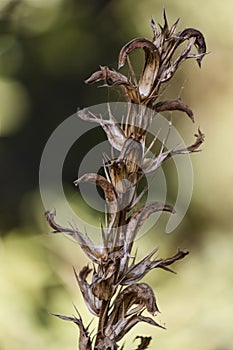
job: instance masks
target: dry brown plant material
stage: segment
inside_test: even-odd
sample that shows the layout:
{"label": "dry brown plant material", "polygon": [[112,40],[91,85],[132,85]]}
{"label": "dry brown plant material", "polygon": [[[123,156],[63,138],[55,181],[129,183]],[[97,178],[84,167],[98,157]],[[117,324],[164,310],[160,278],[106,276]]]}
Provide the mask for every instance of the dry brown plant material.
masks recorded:
{"label": "dry brown plant material", "polygon": [[[90,326],[85,327],[77,310],[78,317],[70,317],[55,315],[64,320],[71,321],[77,325],[80,331],[79,344],[79,350],[90,349],[109,350],[120,349],[118,344],[133,327],[141,321],[157,327],[163,327],[154,320],[154,316],[159,312],[154,292],[148,284],[139,282],[148,272],[156,268],[172,272],[170,265],[188,255],[188,250],[179,250],[170,258],[158,258],[156,248],[139,261],[132,257],[132,249],[140,229],[146,220],[154,213],[160,211],[174,212],[170,205],[157,202],[149,203],[140,206],[140,201],[147,188],[138,194],[138,185],[143,175],[155,172],[167,159],[178,154],[185,154],[197,151],[204,140],[204,136],[199,128],[195,141],[190,146],[179,149],[166,150],[164,146],[154,158],[148,158],[145,145],[147,131],[152,119],[158,112],[177,110],[185,113],[194,123],[194,116],[192,110],[179,99],[162,101],[158,101],[160,88],[170,80],[183,62],[188,59],[195,59],[200,67],[206,52],[206,45],[203,35],[198,30],[190,28],[177,32],[178,20],[169,28],[166,15],[164,10],[164,26],[158,26],[151,20],[153,39],[137,38],[124,45],[120,52],[118,60],[118,69],[128,64],[129,77],[107,67],[102,67],[87,79],[85,83],[92,83],[102,81],[106,87],[120,87],[129,105],[128,114],[121,124],[117,122],[111,113],[108,121],[80,110],[78,117],[88,122],[98,123],[103,129],[112,147],[119,151],[119,157],[108,161],[104,163],[105,177],[94,173],[87,173],[74,182],[76,186],[83,182],[87,182],[95,184],[103,190],[108,211],[106,215],[106,227],[102,227],[103,247],[95,246],[86,233],[82,233],[78,228],[63,227],[56,222],[54,212],[46,212],[46,218],[54,233],[62,232],[73,237],[78,243],[91,262],[90,266],[84,266],[80,272],[73,271],[89,312],[98,318],[98,329],[89,333]],[[135,49],[143,49],[145,54],[144,66],[138,81],[129,57]],[[135,339],[141,341],[136,350],[148,349],[151,338],[139,336]],[[151,109],[151,115],[145,112],[145,107]],[[183,43],[181,52],[177,55],[177,50]],[[151,316],[144,316],[145,311]]]}

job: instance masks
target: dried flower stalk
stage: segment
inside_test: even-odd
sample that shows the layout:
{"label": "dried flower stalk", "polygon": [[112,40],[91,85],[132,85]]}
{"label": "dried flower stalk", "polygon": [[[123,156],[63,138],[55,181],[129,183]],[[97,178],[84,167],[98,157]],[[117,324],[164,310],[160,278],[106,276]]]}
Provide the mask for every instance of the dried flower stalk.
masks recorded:
{"label": "dried flower stalk", "polygon": [[[108,350],[120,349],[118,344],[133,326],[140,322],[144,322],[154,326],[163,327],[152,318],[159,312],[155,295],[150,285],[139,281],[150,271],[156,268],[172,271],[169,266],[188,255],[188,250],[179,250],[172,257],[163,259],[156,257],[157,249],[153,250],[138,262],[131,255],[134,242],[143,223],[155,212],[162,211],[173,213],[173,208],[169,205],[157,202],[147,203],[135,210],[147,188],[138,193],[138,185],[143,175],[155,172],[167,159],[178,154],[185,154],[197,151],[204,140],[204,136],[199,128],[195,141],[188,147],[181,149],[166,150],[164,145],[155,157],[149,159],[146,147],[147,130],[155,114],[165,111],[177,110],[185,113],[194,122],[193,111],[179,99],[175,100],[158,101],[160,88],[172,78],[180,65],[187,59],[192,58],[196,59],[199,67],[206,52],[206,45],[203,35],[198,30],[190,28],[177,32],[178,20],[169,28],[166,15],[164,10],[164,25],[158,27],[152,18],[151,23],[154,39],[137,38],[124,45],[119,54],[118,63],[119,69],[127,63],[129,70],[129,77],[107,67],[102,67],[87,79],[85,83],[92,83],[102,81],[106,87],[120,87],[129,105],[127,117],[119,124],[111,113],[108,121],[99,116],[91,115],[84,110],[78,113],[78,117],[86,121],[99,124],[105,132],[109,142],[113,148],[119,151],[119,158],[109,160],[104,163],[105,177],[94,173],[87,173],[74,182],[76,186],[83,182],[88,182],[96,184],[102,188],[108,209],[106,216],[106,227],[102,227],[102,236],[103,244],[102,248],[95,246],[87,234],[82,233],[78,228],[68,228],[60,226],[55,220],[55,213],[46,211],[46,218],[54,233],[62,232],[71,236],[79,243],[82,249],[91,261],[93,267],[86,266],[78,273],[74,270],[75,277],[89,311],[99,319],[97,332],[91,337],[89,327],[85,327],[78,312],[78,317],[70,317],[55,315],[62,319],[74,322],[79,328],[80,332],[79,345],[79,350],[94,349]],[[145,54],[145,63],[138,81],[128,55],[136,49],[143,49]],[[136,349],[148,349],[151,337],[138,337],[140,343]],[[175,59],[173,58],[182,43],[187,43]],[[142,315],[145,309],[152,317]],[[148,107],[154,113],[148,114]],[[196,48],[197,52],[193,53],[192,48]],[[86,281],[89,276],[92,282]]]}

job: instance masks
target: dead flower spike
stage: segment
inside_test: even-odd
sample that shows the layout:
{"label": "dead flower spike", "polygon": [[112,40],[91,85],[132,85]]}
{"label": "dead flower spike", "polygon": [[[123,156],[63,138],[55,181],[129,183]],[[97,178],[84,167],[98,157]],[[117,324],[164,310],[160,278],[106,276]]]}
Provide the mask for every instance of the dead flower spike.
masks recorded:
{"label": "dead flower spike", "polygon": [[[80,246],[91,262],[78,271],[74,270],[75,278],[89,312],[98,320],[98,326],[90,331],[91,325],[85,326],[77,310],[77,315],[69,317],[56,314],[60,319],[73,322],[79,328],[79,350],[108,350],[123,349],[122,342],[129,331],[136,325],[142,322],[154,327],[165,328],[155,319],[159,311],[157,299],[151,286],[142,280],[150,271],[157,269],[173,272],[170,266],[183,258],[188,254],[187,250],[178,249],[176,253],[168,258],[160,258],[156,247],[139,260],[133,250],[135,241],[143,224],[156,212],[166,212],[171,216],[174,212],[172,205],[156,201],[142,204],[142,199],[148,190],[148,186],[139,187],[142,176],[155,173],[167,159],[177,155],[181,156],[198,151],[204,140],[204,135],[199,128],[190,146],[167,148],[165,139],[156,155],[149,156],[149,152],[157,141],[156,135],[148,146],[148,130],[159,113],[176,110],[182,112],[194,123],[194,116],[191,108],[179,99],[160,100],[160,88],[172,79],[178,69],[185,60],[195,59],[200,67],[206,52],[206,46],[203,34],[198,29],[190,28],[178,31],[178,19],[170,28],[164,10],[164,25],[158,25],[151,19],[152,39],[136,38],[125,44],[119,52],[117,71],[103,65],[85,81],[86,83],[103,82],[106,87],[117,87],[121,89],[128,105],[126,115],[122,116],[122,121],[118,122],[109,106],[108,112],[109,118],[105,119],[100,115],[96,115],[85,109],[79,111],[76,116],[86,122],[91,122],[101,126],[113,150],[119,153],[117,157],[108,156],[103,159],[104,175],[93,173],[85,173],[73,183],[78,186],[82,183],[98,186],[102,189],[106,203],[105,224],[101,224],[102,246],[96,246],[86,232],[84,233],[77,227],[62,226],[56,221],[55,212],[48,211],[44,214],[53,234],[64,233],[72,237]],[[129,56],[136,50],[144,50],[144,62],[138,80]],[[137,350],[148,349],[152,337],[137,336],[135,341],[139,342]],[[129,75],[127,76],[118,71],[127,64]]]}

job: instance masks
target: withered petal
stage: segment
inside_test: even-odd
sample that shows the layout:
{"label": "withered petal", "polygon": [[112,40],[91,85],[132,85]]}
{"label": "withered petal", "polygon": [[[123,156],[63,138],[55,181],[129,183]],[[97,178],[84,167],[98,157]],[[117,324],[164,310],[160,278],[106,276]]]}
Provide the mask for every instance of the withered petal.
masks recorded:
{"label": "withered petal", "polygon": [[[133,284],[129,286],[119,293],[113,304],[113,309],[108,319],[108,324],[106,328],[107,334],[112,334],[117,341],[118,341],[135,325],[139,322],[146,322],[152,325],[157,326],[163,328],[165,327],[161,326],[149,317],[145,317],[141,315],[146,307],[147,311],[153,315],[158,312],[158,308],[156,304],[154,293],[151,287],[145,283],[141,283],[139,284]],[[135,307],[132,311],[132,307],[135,303],[139,307]],[[135,313],[133,312],[135,309]]]}
{"label": "withered petal", "polygon": [[144,48],[145,56],[145,62],[143,72],[142,72],[138,86],[140,95],[143,99],[149,96],[154,86],[158,72],[160,64],[160,56],[157,50],[152,51],[148,48]]}
{"label": "withered petal", "polygon": [[195,40],[194,44],[197,48],[199,54],[201,54],[201,57],[197,59],[198,64],[201,68],[201,62],[203,58],[206,53],[206,46],[205,39],[203,35],[199,30],[192,28],[187,28],[185,29],[179,33],[178,34],[179,37],[185,40],[189,40],[191,38],[195,38]]}
{"label": "withered petal", "polygon": [[[173,257],[162,259],[156,260],[152,262],[151,263],[151,268],[161,268],[167,270],[169,270],[167,267],[168,266],[172,264],[177,261],[182,259],[189,254],[189,252],[188,250],[184,250],[178,249],[177,253],[172,256]],[[174,272],[172,271],[170,270],[171,272]]]}
{"label": "withered petal", "polygon": [[63,227],[55,222],[56,211],[51,211],[47,210],[45,213],[45,217],[48,223],[53,230],[54,230],[53,233],[65,233],[63,232],[70,234],[68,233],[73,233],[74,230],[72,229]]}
{"label": "withered petal", "polygon": [[198,129],[198,133],[194,135],[196,138],[195,142],[189,146],[183,149],[175,150],[170,151],[169,156],[170,157],[177,154],[185,154],[199,151],[199,149],[198,149],[204,141],[205,135],[200,131],[202,130]]}
{"label": "withered petal", "polygon": [[[140,283],[136,284],[132,284],[127,287],[121,292],[118,295],[114,303],[114,308],[112,312],[115,313],[117,309],[117,314],[120,314],[120,310],[124,310],[124,317],[127,317],[129,311],[134,304],[141,305],[141,310],[145,307],[150,314],[155,315],[155,313],[159,311],[158,307],[157,306],[155,297],[154,293],[152,289],[148,284],[144,283]],[[137,312],[138,314],[138,309]]]}
{"label": "withered petal", "polygon": [[110,69],[106,66],[100,67],[102,69],[101,70],[94,73],[86,80],[85,79],[85,83],[91,84],[99,81],[104,80],[107,85],[107,86],[126,85],[131,85],[127,77],[120,73]]}
{"label": "withered petal", "polygon": [[89,78],[84,81],[87,84],[91,84],[97,82],[98,82],[104,79],[103,72],[104,71],[100,70],[95,72],[89,77]]}
{"label": "withered petal", "polygon": [[182,111],[186,113],[192,121],[193,123],[194,121],[194,116],[192,111],[188,106],[178,99],[176,100],[169,100],[163,101],[156,103],[153,107],[154,110],[159,113],[159,112],[177,110]]}
{"label": "withered petal", "polygon": [[137,38],[132,40],[122,47],[122,48],[119,54],[118,61],[118,69],[119,69],[124,66],[126,58],[132,51],[136,49],[141,48],[147,51],[147,55],[148,54],[148,50],[152,53],[156,52],[157,50],[154,44],[149,40],[145,38]]}
{"label": "withered petal", "polygon": [[[177,70],[181,63],[185,61],[186,59],[195,57],[197,56],[193,55],[189,56],[189,54],[195,41],[195,39],[191,37],[189,42],[182,52],[175,60],[175,61],[169,64],[166,69],[163,70],[160,77],[160,83],[163,83],[171,79]],[[169,53],[171,53],[170,58],[170,60],[172,56],[177,47],[183,42],[181,41],[177,41],[177,45],[175,46],[174,44],[172,51]]]}

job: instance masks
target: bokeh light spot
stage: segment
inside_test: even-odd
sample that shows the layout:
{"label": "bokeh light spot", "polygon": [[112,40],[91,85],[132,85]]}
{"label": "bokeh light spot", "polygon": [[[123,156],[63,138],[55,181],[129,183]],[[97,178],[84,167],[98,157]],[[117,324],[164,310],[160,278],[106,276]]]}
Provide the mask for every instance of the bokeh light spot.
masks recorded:
{"label": "bokeh light spot", "polygon": [[0,136],[7,136],[14,133],[18,131],[20,127],[22,127],[26,119],[27,113],[29,106],[29,102],[27,92],[23,85],[16,81],[10,80],[0,80],[0,103],[1,107],[0,122]]}

